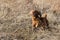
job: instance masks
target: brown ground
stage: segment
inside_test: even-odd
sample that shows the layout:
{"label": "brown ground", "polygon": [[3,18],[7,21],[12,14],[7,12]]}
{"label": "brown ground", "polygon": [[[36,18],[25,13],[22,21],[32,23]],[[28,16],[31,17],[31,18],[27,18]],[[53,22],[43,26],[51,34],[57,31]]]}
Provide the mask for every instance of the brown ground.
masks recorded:
{"label": "brown ground", "polygon": [[[0,40],[60,40],[60,0],[0,0]],[[40,30],[32,31],[31,20],[31,18],[30,13],[29,15],[30,10],[34,9],[38,10],[42,12],[44,11],[43,8],[44,8],[48,15],[47,16],[48,22],[49,20],[50,31],[48,30],[41,30],[39,27],[38,29]]]}

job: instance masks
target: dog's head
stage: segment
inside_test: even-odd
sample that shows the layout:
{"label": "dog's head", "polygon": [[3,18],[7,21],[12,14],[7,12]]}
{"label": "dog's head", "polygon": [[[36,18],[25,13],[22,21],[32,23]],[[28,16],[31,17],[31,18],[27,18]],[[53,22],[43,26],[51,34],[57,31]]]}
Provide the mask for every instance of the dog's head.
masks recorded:
{"label": "dog's head", "polygon": [[40,12],[36,10],[31,10],[30,14],[36,18],[42,17],[41,16],[41,12]]}

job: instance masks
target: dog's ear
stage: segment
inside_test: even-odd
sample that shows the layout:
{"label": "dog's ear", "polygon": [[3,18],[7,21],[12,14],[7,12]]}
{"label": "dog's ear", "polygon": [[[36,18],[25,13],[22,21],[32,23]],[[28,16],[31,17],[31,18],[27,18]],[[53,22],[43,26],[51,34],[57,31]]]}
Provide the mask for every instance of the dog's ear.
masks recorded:
{"label": "dog's ear", "polygon": [[41,15],[43,16],[41,17],[47,18],[47,13],[45,13]]}

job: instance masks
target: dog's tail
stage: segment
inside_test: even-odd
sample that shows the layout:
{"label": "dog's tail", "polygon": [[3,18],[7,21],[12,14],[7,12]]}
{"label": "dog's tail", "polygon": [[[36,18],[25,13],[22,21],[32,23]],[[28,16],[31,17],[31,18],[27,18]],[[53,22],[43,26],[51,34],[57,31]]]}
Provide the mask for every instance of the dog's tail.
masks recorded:
{"label": "dog's tail", "polygon": [[41,17],[47,18],[47,13],[45,13],[41,15],[43,16]]}

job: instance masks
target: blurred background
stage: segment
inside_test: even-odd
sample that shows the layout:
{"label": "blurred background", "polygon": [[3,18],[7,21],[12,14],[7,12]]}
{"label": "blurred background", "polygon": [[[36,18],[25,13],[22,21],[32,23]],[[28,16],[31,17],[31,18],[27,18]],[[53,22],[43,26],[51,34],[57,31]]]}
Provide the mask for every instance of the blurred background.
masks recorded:
{"label": "blurred background", "polygon": [[[0,40],[60,40],[60,0],[0,0]],[[35,31],[37,32],[32,31],[32,28],[31,23],[32,25],[31,20],[31,15],[28,13],[33,9],[34,9],[42,12],[42,14],[45,10],[47,14],[47,18],[49,22],[49,26],[51,31],[47,30],[44,30],[44,31],[40,29],[38,30]]]}

